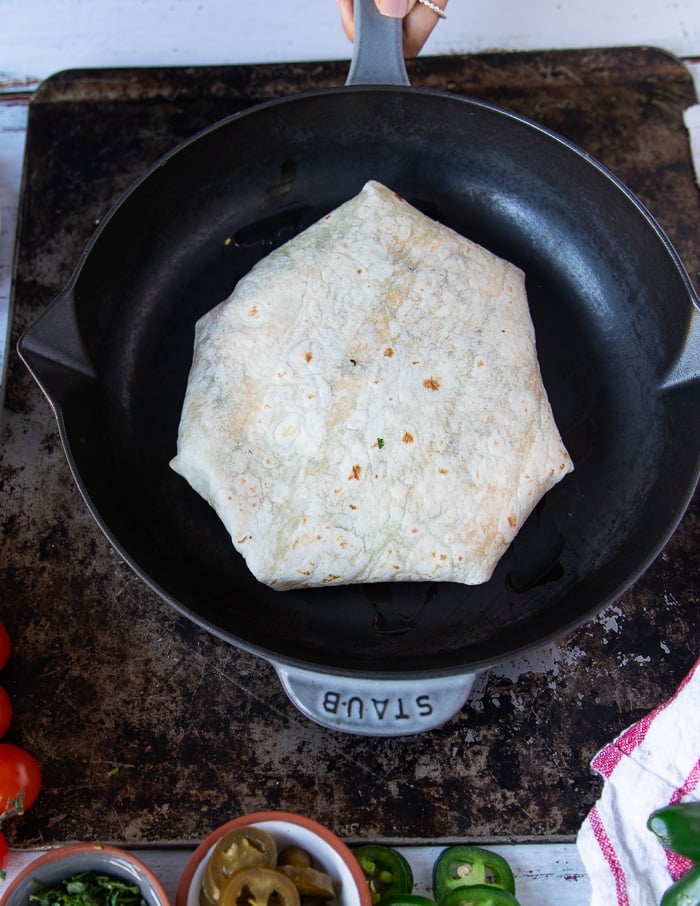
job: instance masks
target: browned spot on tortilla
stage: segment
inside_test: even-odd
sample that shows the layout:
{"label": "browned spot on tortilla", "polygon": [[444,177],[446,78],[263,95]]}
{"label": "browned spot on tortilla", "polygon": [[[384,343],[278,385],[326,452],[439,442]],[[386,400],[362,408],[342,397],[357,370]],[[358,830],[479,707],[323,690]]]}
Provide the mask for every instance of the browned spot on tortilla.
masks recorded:
{"label": "browned spot on tortilla", "polygon": [[391,357],[394,355],[394,351],[391,347],[387,347],[382,354],[386,357]]}
{"label": "browned spot on tortilla", "polygon": [[444,553],[440,555],[440,560],[445,561],[448,559],[447,554]]}
{"label": "browned spot on tortilla", "polygon": [[303,356],[304,360],[308,363],[310,363],[313,357],[313,353],[309,351],[306,351]]}
{"label": "browned spot on tortilla", "polygon": [[349,504],[349,508],[352,510],[356,510],[357,509],[357,505],[353,504]]}
{"label": "browned spot on tortilla", "polygon": [[348,476],[348,480],[360,480],[361,476],[361,472],[362,470],[360,464],[353,464],[350,475]]}
{"label": "browned spot on tortilla", "polygon": [[478,359],[476,363],[476,367],[479,368],[480,368],[484,367],[485,363],[483,360],[484,359]]}
{"label": "browned spot on tortilla", "polygon": [[411,532],[415,534],[419,532],[419,530],[417,527],[413,527],[411,530]]}
{"label": "browned spot on tortilla", "polygon": [[402,437],[402,443],[409,444],[414,442],[414,437],[412,433],[408,431],[405,431]]}
{"label": "browned spot on tortilla", "polygon": [[328,574],[322,581],[325,583],[336,581],[340,578],[340,576],[335,574]]}
{"label": "browned spot on tortilla", "polygon": [[511,514],[508,517],[508,523],[511,528],[515,528],[517,521],[515,515]]}
{"label": "browned spot on tortilla", "polygon": [[449,473],[448,472],[449,470],[443,467],[439,468],[439,474],[445,475]]}
{"label": "browned spot on tortilla", "polygon": [[358,268],[357,271],[358,274],[362,274],[363,273],[363,269],[362,268]]}
{"label": "browned spot on tortilla", "polygon": [[427,389],[431,391],[438,391],[440,388],[440,381],[439,377],[431,376],[423,381],[423,386]]}
{"label": "browned spot on tortilla", "polygon": [[259,311],[258,306],[254,304],[249,308],[248,313],[248,315],[252,317],[258,316],[257,315]]}

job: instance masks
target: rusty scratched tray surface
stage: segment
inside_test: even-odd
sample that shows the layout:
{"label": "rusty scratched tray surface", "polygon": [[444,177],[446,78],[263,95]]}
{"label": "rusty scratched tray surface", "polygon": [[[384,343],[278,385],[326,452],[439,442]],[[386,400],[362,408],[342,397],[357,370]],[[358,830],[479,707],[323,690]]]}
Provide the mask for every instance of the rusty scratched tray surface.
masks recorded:
{"label": "rusty scratched tray surface", "polygon": [[[270,666],[198,629],[153,595],[118,558],[91,519],[71,479],[57,436],[52,411],[14,353],[10,363],[0,458],[2,490],[0,568],[1,614],[14,638],[15,652],[2,678],[14,701],[15,719],[7,739],[31,749],[43,767],[45,787],[35,807],[8,828],[17,845],[43,844],[76,838],[145,842],[199,839],[214,826],[240,812],[270,807],[301,811],[325,823],[347,838],[555,837],[573,835],[601,789],[588,764],[600,747],[672,693],[698,654],[698,498],[660,558],[632,590],[605,613],[558,642],[481,676],[468,705],[441,730],[417,737],[375,740],[330,732],[308,722],[287,700]],[[31,104],[17,257],[13,343],[65,284],[97,222],[124,188],[167,149],[211,122],[264,99],[345,81],[345,63],[70,72],[48,79]],[[700,199],[692,171],[681,111],[695,101],[691,81],[681,63],[658,50],[632,49],[427,58],[410,65],[412,82],[485,98],[544,122],[602,160],[647,203],[675,243],[696,285],[700,282]]]}

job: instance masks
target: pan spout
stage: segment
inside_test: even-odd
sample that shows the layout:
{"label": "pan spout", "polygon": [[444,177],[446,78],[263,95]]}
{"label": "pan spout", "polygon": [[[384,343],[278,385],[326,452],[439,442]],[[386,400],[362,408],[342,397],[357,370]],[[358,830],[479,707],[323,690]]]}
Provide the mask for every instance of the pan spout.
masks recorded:
{"label": "pan spout", "polygon": [[57,297],[36,322],[28,328],[20,338],[17,345],[19,355],[52,405],[59,405],[73,386],[86,380],[97,380],[97,373],[86,350],[76,316],[72,282],[61,295]]}
{"label": "pan spout", "polygon": [[700,304],[695,300],[683,348],[662,381],[661,390],[671,390],[684,385],[697,382],[700,378]]}

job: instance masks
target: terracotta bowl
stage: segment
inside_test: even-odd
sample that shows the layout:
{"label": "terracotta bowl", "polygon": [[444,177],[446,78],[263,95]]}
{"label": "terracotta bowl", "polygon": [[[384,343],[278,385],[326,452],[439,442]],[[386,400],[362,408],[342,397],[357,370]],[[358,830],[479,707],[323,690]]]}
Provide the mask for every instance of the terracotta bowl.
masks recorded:
{"label": "terracotta bowl", "polygon": [[85,842],[60,846],[50,850],[31,862],[9,883],[6,889],[0,889],[2,906],[27,906],[29,895],[34,889],[35,878],[49,888],[82,871],[95,871],[138,884],[142,895],[148,906],[170,906],[170,901],[161,884],[148,867],[137,858],[124,850],[113,846]]}
{"label": "terracotta bowl", "polygon": [[371,906],[371,899],[365,877],[356,859],[346,844],[325,827],[305,817],[277,810],[250,814],[235,819],[214,830],[197,848],[187,862],[177,890],[176,906],[199,906],[199,894],[203,872],[209,855],[215,843],[227,832],[237,827],[254,825],[268,832],[273,838],[279,850],[291,845],[296,845],[304,848],[333,880],[340,883],[340,894],[330,902],[330,906]]}

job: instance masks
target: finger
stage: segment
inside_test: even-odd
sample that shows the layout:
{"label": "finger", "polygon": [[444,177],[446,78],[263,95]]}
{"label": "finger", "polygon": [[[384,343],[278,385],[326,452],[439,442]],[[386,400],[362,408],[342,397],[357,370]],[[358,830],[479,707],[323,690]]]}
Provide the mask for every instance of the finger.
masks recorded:
{"label": "finger", "polygon": [[[397,17],[404,16],[403,29],[404,56],[413,57],[418,54],[440,19],[434,11],[415,0],[398,0],[403,6],[393,6],[395,0],[375,0],[377,6],[382,14]],[[341,21],[344,32],[350,41],[354,41],[354,23],[353,0],[337,0],[337,5],[340,12]],[[447,5],[447,0],[434,0],[441,8],[445,9]],[[406,9],[406,13],[396,14],[400,9]],[[394,13],[386,11],[393,9]]]}
{"label": "finger", "polygon": [[418,0],[375,0],[376,5],[382,15],[395,18],[404,18],[415,4]]}
{"label": "finger", "polygon": [[[409,58],[417,56],[440,19],[436,13],[428,7],[415,0],[410,13],[405,19],[403,25],[403,37],[404,55]],[[434,0],[440,8],[445,9],[447,5],[447,0]]]}
{"label": "finger", "polygon": [[345,34],[350,41],[354,41],[354,23],[353,0],[337,0],[337,4],[340,14],[342,26]]}

